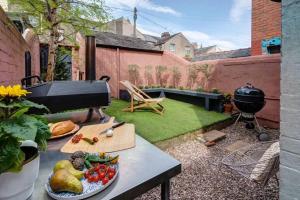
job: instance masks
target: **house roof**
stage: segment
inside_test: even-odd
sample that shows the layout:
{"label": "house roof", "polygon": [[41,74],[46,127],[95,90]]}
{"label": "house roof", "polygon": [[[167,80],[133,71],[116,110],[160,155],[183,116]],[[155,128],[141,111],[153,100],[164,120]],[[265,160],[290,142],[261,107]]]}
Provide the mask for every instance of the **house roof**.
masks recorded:
{"label": "house roof", "polygon": [[193,59],[193,61],[211,60],[223,59],[227,58],[231,58],[246,57],[251,56],[251,48],[243,48],[245,49],[240,49],[228,51],[225,51],[219,52],[196,55]]}
{"label": "house roof", "polygon": [[157,41],[161,39],[161,38],[156,36],[145,34],[143,34],[145,39],[145,41],[155,43],[159,42]]}
{"label": "house roof", "polygon": [[156,45],[160,45],[163,44],[169,40],[177,35],[182,34],[180,32],[175,34],[169,36],[169,37],[158,38],[158,40],[156,44]]}
{"label": "house roof", "polygon": [[96,45],[98,46],[111,47],[117,47],[121,48],[138,50],[149,51],[154,51],[161,52],[159,49],[152,44],[150,44],[147,42],[138,38],[131,37],[127,36],[120,35],[108,32],[99,32],[95,34],[96,40]]}
{"label": "house roof", "polygon": [[197,54],[202,54],[209,53],[209,51],[216,49],[217,46],[215,45],[211,45],[213,46],[204,47],[196,49],[195,49],[194,53]]}

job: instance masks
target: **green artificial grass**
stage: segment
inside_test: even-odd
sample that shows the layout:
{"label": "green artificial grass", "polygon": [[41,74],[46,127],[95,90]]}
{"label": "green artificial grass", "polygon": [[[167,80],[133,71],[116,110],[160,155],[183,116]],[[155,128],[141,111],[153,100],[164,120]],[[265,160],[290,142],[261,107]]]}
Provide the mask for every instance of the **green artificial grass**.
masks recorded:
{"label": "green artificial grass", "polygon": [[164,115],[160,115],[149,110],[136,110],[134,113],[121,111],[129,105],[129,102],[114,99],[109,107],[105,111],[105,113],[111,116],[115,116],[118,121],[123,121],[135,124],[136,133],[152,143],[168,139],[190,132],[197,130],[227,119],[231,116],[220,113],[210,111],[206,111],[204,108],[187,103],[174,100],[170,99],[165,99],[162,103],[165,108]]}

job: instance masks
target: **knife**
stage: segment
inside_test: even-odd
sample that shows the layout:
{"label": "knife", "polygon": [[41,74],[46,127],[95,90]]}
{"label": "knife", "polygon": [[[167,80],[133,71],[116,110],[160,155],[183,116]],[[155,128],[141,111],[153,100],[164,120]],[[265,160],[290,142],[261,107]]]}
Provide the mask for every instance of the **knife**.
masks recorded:
{"label": "knife", "polygon": [[109,128],[108,128],[103,131],[99,133],[101,134],[107,132],[108,130],[112,130],[125,124],[125,122],[122,122],[118,123]]}

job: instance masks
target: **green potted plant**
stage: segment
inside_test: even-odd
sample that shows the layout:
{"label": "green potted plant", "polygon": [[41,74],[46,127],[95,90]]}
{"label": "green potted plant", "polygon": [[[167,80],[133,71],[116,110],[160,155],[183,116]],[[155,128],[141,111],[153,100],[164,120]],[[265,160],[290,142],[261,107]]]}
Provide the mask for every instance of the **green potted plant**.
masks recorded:
{"label": "green potted plant", "polygon": [[233,109],[233,106],[231,101],[232,97],[233,96],[229,93],[225,93],[224,96],[224,112],[227,113],[231,114]]}
{"label": "green potted plant", "polygon": [[23,98],[29,93],[26,90],[22,89],[20,85],[4,87],[0,85],[0,199],[15,200],[26,199],[33,193],[34,183],[39,173],[39,150],[45,150],[47,146],[47,140],[51,135],[49,128],[44,119],[38,116],[28,114],[28,112],[31,108],[38,109],[44,109],[47,111],[46,107],[29,101]]}

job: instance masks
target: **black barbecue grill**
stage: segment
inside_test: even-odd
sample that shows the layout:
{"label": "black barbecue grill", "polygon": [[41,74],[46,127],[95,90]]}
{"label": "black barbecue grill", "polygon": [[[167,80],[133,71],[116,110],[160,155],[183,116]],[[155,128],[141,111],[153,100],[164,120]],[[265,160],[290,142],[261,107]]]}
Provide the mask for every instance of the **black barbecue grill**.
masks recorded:
{"label": "black barbecue grill", "polygon": [[[102,114],[96,110],[109,105],[111,101],[110,96],[110,89],[108,83],[109,77],[105,76],[99,80],[75,81],[65,81],[41,82],[39,76],[30,76],[22,79],[22,83],[23,87],[31,93],[27,95],[27,99],[36,103],[45,105],[49,109],[51,113],[55,113],[64,111],[69,110],[85,108],[90,108],[90,112],[95,111],[103,118]],[[26,87],[26,82],[30,79],[32,79],[35,78],[39,80],[37,84],[32,86]]]}
{"label": "black barbecue grill", "polygon": [[258,112],[264,107],[266,103],[265,99],[265,95],[263,91],[257,88],[256,88],[249,83],[246,84],[248,85],[239,88],[235,90],[234,94],[234,98],[233,100],[235,105],[238,109],[240,112],[235,124],[240,120],[242,119],[246,124],[246,128],[248,129],[252,129],[255,127],[252,121],[255,120],[257,126],[259,131],[258,138],[261,140],[268,140],[268,135],[265,133],[263,133],[261,128],[255,115]]}

